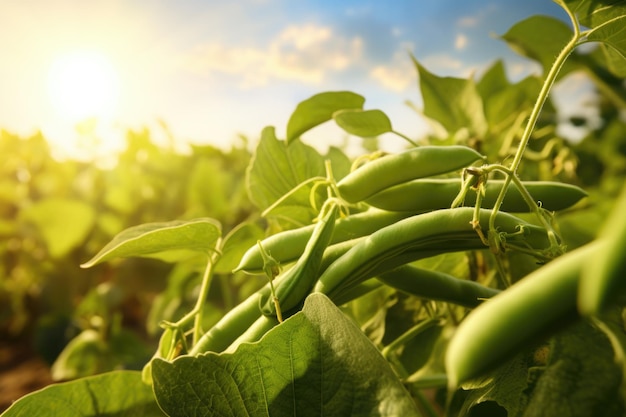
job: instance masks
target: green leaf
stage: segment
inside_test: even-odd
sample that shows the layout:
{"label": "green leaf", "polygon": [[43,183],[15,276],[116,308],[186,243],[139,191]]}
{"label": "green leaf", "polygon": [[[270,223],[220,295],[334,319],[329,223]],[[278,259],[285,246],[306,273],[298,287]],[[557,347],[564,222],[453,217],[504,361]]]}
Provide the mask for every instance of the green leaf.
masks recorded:
{"label": "green leaf", "polygon": [[[539,62],[542,66],[544,71],[544,76],[549,71],[557,56],[568,42],[572,39],[573,33],[570,27],[562,21],[552,17],[538,15],[534,15],[513,25],[501,38],[515,51],[521,55]],[[573,69],[573,64],[569,61],[568,60],[558,74],[562,77]]]}
{"label": "green leaf", "polygon": [[[626,78],[626,60],[623,54],[614,49],[607,45],[601,44],[600,49],[604,57],[605,64],[612,74],[617,77]],[[618,94],[617,90],[615,93]]]}
{"label": "green leaf", "polygon": [[195,264],[188,262],[175,263],[166,280],[167,284],[166,288],[157,295],[151,303],[146,323],[146,327],[150,335],[155,335],[162,331],[160,325],[163,320],[170,321],[174,321],[186,313],[185,308],[188,306],[184,303],[189,297],[197,283],[200,274]]}
{"label": "green leaf", "polygon": [[136,371],[116,371],[92,377],[85,378],[70,382],[51,385],[43,389],[22,397],[3,413],[1,417],[26,417],[46,415],[52,415],[62,417],[87,417],[91,416],[124,417],[144,416],[149,417],[164,416],[163,412],[159,408],[154,398],[151,387],[141,382],[141,373]]}
{"label": "green leaf", "polygon": [[479,82],[477,84],[477,89],[480,95],[484,100],[494,94],[504,89],[509,88],[510,84],[507,78],[503,61],[498,59],[483,75]]}
{"label": "green leaf", "polygon": [[528,389],[528,380],[529,366],[528,359],[526,354],[518,354],[514,358],[507,362],[491,373],[487,377],[464,384],[463,388],[468,394],[458,415],[463,416],[479,415],[477,412],[489,402],[494,402],[507,411],[509,416],[521,416],[528,399],[527,399],[523,392]]}
{"label": "green leaf", "polygon": [[61,258],[83,242],[92,228],[96,218],[94,209],[88,204],[83,201],[59,198],[50,198],[37,202],[21,211],[19,215],[21,221],[30,222],[37,227],[46,243],[49,254],[52,258]]}
{"label": "green leaf", "polygon": [[287,126],[287,134],[286,141],[289,144],[305,132],[320,124],[330,120],[336,111],[344,109],[361,109],[366,99],[355,93],[347,91],[339,91],[337,92],[326,92],[315,95],[299,103],[289,119]]}
{"label": "green leaf", "polygon": [[[299,140],[292,141],[290,145],[277,139],[273,127],[266,127],[263,131],[260,140],[246,174],[246,185],[250,199],[259,209],[264,210],[308,179],[318,176],[325,177],[324,158],[313,148],[304,144]],[[303,186],[292,194],[277,208],[271,214],[289,221],[294,225],[310,224],[312,220],[317,214],[310,205],[309,199],[312,183]]]}
{"label": "green leaf", "polygon": [[615,18],[597,27],[588,33],[587,38],[590,41],[595,41],[602,42],[602,49],[606,59],[607,65],[612,72],[617,75],[624,76],[626,65],[626,14]]}
{"label": "green leaf", "polygon": [[[530,76],[515,84],[494,93],[485,99],[485,111],[487,119],[494,128],[506,129],[512,125],[518,115],[523,111],[530,111],[539,92],[541,86],[538,77]],[[545,106],[546,113],[551,109],[549,101]]]}
{"label": "green leaf", "polygon": [[307,298],[303,310],[273,329],[258,343],[241,345],[233,354],[208,354],[197,357],[181,357],[170,363],[156,359],[152,365],[155,395],[161,407],[171,416],[184,416],[193,411],[196,415],[299,416],[415,416],[419,414],[410,396],[390,367],[374,346],[361,332],[328,298],[321,294],[313,294]]}
{"label": "green leaf", "polygon": [[102,333],[93,329],[86,329],[70,341],[54,362],[51,368],[52,378],[56,381],[60,381],[80,378],[118,369],[129,369],[138,368],[150,358],[150,352],[136,334],[124,328],[115,330],[105,339]]}
{"label": "green leaf", "polygon": [[587,0],[562,0],[565,4],[577,17],[580,24],[589,28],[593,29],[615,18],[626,15],[626,0],[597,1]]}
{"label": "green leaf", "polygon": [[436,121],[444,127],[449,134],[454,134],[460,130],[467,129],[471,135],[483,136],[487,129],[482,100],[475,83],[472,79],[465,79],[450,77],[439,77],[426,70],[416,59],[412,58],[419,74],[419,82],[424,105],[423,113],[427,117]]}
{"label": "green leaf", "polygon": [[391,121],[385,113],[380,110],[372,110],[350,109],[348,110],[341,110],[334,113],[333,118],[340,127],[350,134],[366,138],[378,136],[392,131]]}
{"label": "green leaf", "polygon": [[57,381],[73,379],[93,375],[109,367],[106,361],[107,346],[101,335],[98,331],[91,329],[86,329],[70,341],[53,364],[51,368],[51,374],[53,379]]}
{"label": "green leaf", "polygon": [[148,223],[126,229],[120,233],[97,254],[89,261],[81,265],[82,268],[88,268],[102,262],[116,258],[146,256],[174,250],[189,250],[207,253],[214,249],[221,234],[221,226],[219,222],[210,218],[201,218],[187,221],[178,221]]}

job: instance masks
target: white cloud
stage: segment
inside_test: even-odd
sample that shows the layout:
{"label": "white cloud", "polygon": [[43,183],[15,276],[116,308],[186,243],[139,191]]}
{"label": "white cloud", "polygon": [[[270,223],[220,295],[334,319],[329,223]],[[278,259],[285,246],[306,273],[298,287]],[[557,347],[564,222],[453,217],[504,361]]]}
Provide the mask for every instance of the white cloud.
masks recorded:
{"label": "white cloud", "polygon": [[476,16],[467,16],[460,18],[457,23],[459,27],[468,28],[472,27],[476,27],[478,24],[480,19]]}
{"label": "white cloud", "polygon": [[539,75],[542,73],[542,69],[541,65],[536,62],[532,61],[523,61],[521,62],[511,62],[507,63],[507,67],[509,71],[510,77],[515,81],[519,80],[529,75]]}
{"label": "white cloud", "polygon": [[405,91],[411,84],[415,83],[416,77],[416,71],[411,61],[407,51],[413,49],[410,44],[403,44],[401,49],[395,52],[391,61],[388,65],[376,65],[370,72],[370,77],[377,81],[385,87],[398,92]]}
{"label": "white cloud", "polygon": [[460,50],[466,47],[468,43],[468,37],[463,34],[457,34],[457,35],[455,39],[455,49]]}
{"label": "white cloud", "polygon": [[463,69],[463,62],[460,60],[454,58],[450,55],[446,54],[435,54],[427,56],[420,61],[429,71],[435,73],[444,72],[450,72],[450,70],[454,70],[456,72]]}
{"label": "white cloud", "polygon": [[491,15],[497,11],[498,6],[494,4],[490,4],[480,9],[477,13],[472,15],[464,16],[458,19],[456,23],[459,28],[473,28],[477,27],[487,19]]}
{"label": "white cloud", "polygon": [[313,83],[321,83],[329,73],[344,70],[360,59],[363,51],[363,41],[360,37],[347,38],[336,35],[330,27],[309,24],[301,26],[288,26],[274,38],[263,48],[239,46],[233,47],[217,42],[210,43],[199,46],[184,58],[184,66],[196,72],[206,74],[217,72],[237,75],[243,78],[241,85],[247,87],[266,85],[271,79],[287,79]]}

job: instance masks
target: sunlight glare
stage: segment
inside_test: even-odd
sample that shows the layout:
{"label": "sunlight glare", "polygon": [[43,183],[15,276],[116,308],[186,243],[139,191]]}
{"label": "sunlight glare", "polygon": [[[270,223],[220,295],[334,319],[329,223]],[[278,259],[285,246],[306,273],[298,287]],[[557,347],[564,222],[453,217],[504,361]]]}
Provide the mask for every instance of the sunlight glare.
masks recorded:
{"label": "sunlight glare", "polygon": [[117,72],[106,56],[94,51],[78,51],[59,57],[53,64],[49,73],[48,85],[51,102],[59,116],[71,122],[78,122],[90,117],[102,118],[109,117],[116,107],[119,91],[119,81]]}

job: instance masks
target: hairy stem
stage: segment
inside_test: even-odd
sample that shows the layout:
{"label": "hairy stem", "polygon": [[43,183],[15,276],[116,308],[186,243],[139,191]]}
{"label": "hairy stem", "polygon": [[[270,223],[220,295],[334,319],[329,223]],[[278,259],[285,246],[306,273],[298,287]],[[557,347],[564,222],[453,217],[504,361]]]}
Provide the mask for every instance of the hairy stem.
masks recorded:
{"label": "hairy stem", "polygon": [[[580,39],[580,29],[576,18],[568,8],[564,7],[572,22],[574,30],[574,35],[561,51],[554,62],[549,71],[527,122],[515,155],[505,179],[503,187],[494,205],[490,222],[490,231],[495,232],[491,227],[495,222],[495,218],[503,202],[509,185],[515,176],[517,180],[517,171],[521,162],[532,133],[544,104],[559,73],[566,60],[578,44]],[[546,220],[537,207],[533,211],[537,214],[541,222],[545,225]],[[551,226],[548,229],[551,243],[557,243]],[[523,196],[526,198],[522,185],[520,189]]]}

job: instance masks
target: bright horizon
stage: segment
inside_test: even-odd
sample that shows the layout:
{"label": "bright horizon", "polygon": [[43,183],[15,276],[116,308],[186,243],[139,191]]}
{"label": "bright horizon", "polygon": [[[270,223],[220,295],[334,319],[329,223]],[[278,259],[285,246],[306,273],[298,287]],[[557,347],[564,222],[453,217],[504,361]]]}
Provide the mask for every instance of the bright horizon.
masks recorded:
{"label": "bright horizon", "polygon": [[[370,1],[321,1],[249,0],[235,4],[224,1],[183,1],[175,7],[166,1],[97,2],[25,0],[0,4],[0,23],[4,33],[0,45],[0,128],[25,136],[39,130],[54,143],[60,153],[105,154],[120,147],[126,130],[148,127],[157,140],[167,134],[159,126],[163,121],[183,147],[187,143],[208,143],[224,148],[233,143],[241,133],[255,142],[264,126],[275,125],[279,136],[283,136],[287,119],[298,102],[320,91],[351,90],[366,97],[365,108],[379,108],[389,115],[396,129],[414,138],[427,130],[422,120],[404,104],[406,99],[421,105],[415,72],[409,58],[409,52],[431,71],[439,75],[465,76],[482,71],[498,58],[505,58],[509,78],[517,79],[538,69],[535,64],[514,54],[493,34],[501,35],[514,23],[536,13],[565,16],[550,0],[534,0],[522,3],[502,0],[474,0],[461,4],[450,1],[397,1],[392,9]],[[314,144],[333,136],[332,144],[341,142],[342,134],[324,126],[309,136]],[[82,143],[75,127],[79,123],[101,140]],[[99,141],[98,149],[88,147]]]}

